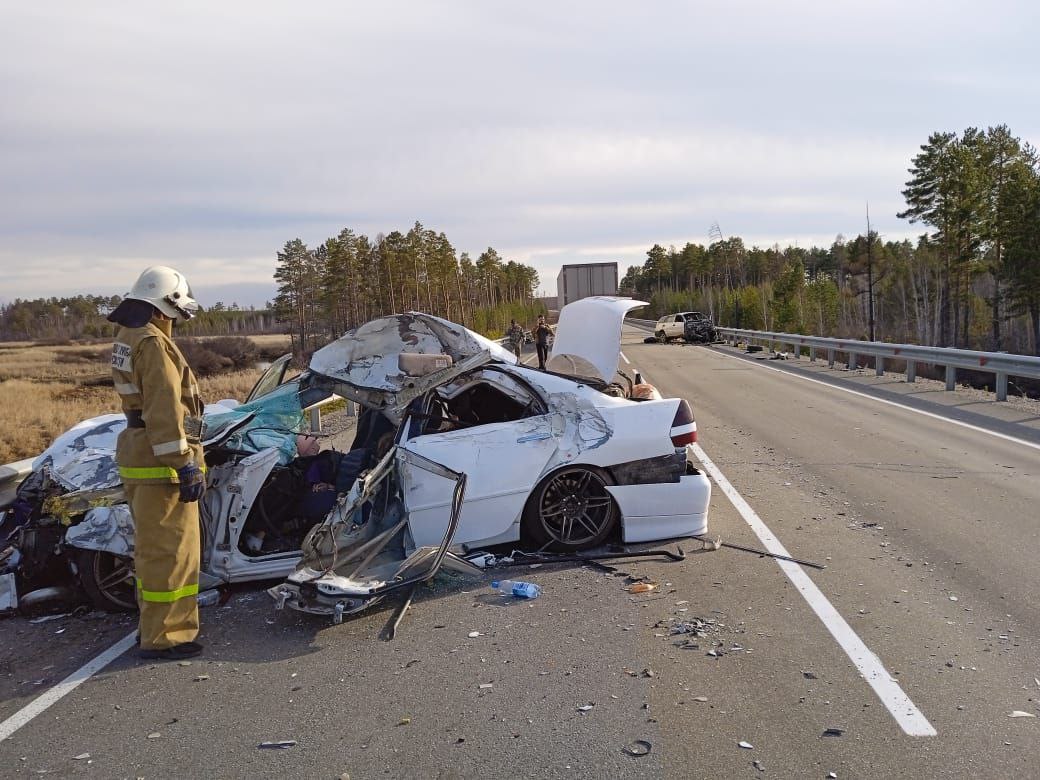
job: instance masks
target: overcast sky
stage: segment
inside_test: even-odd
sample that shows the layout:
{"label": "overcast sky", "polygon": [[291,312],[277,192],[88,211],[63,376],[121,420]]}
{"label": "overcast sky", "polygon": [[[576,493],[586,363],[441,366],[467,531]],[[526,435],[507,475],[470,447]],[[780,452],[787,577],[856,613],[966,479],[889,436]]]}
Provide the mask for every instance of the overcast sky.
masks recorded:
{"label": "overcast sky", "polygon": [[504,258],[534,264],[551,294],[561,263],[612,260],[641,264],[650,244],[708,243],[711,224],[751,245],[824,245],[862,230],[868,201],[874,228],[889,239],[922,232],[896,218],[911,158],[931,132],[1006,124],[1021,138],[1040,146],[1039,3],[914,0],[654,3],[326,2],[93,2],[3,3],[0,18],[0,300],[78,293],[124,293],[145,264],[165,263],[185,271],[201,301],[260,305],[272,296],[275,253],[296,236],[313,246],[346,227],[373,237],[420,221],[474,256],[493,245]]}

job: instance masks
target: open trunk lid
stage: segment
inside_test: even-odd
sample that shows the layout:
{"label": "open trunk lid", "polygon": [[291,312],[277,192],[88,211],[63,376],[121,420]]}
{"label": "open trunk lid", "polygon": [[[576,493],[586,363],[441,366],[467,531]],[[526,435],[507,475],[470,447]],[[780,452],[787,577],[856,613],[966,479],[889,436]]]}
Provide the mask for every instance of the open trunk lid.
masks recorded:
{"label": "open trunk lid", "polygon": [[592,296],[568,304],[561,310],[551,355],[547,365],[549,370],[572,375],[587,376],[610,383],[617,372],[621,344],[622,326],[625,315],[632,309],[648,305],[640,300],[610,296]]}

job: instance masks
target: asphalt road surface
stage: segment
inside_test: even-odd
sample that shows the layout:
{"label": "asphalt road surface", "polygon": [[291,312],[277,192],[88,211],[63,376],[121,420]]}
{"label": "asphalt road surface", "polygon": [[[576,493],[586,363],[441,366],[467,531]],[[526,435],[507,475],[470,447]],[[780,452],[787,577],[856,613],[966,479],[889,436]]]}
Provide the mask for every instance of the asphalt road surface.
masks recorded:
{"label": "asphalt road surface", "polygon": [[[483,578],[442,577],[420,593],[392,643],[379,639],[394,604],[388,604],[336,627],[318,618],[274,611],[262,589],[236,589],[227,604],[203,609],[205,656],[186,665],[146,663],[126,653],[0,742],[0,776],[191,777],[693,777],[871,778],[1034,777],[1040,764],[1040,717],[1010,717],[1013,712],[1040,715],[1040,607],[1036,604],[1040,492],[1040,419],[1026,406],[982,400],[970,393],[796,361],[768,361],[724,347],[642,344],[642,331],[627,332],[622,368],[637,368],[666,395],[683,395],[695,406],[700,439],[696,452],[714,479],[710,531],[728,543],[780,550],[827,568],[802,567],[727,548],[694,553],[679,563],[655,559],[617,564],[614,574],[587,567],[518,568],[509,573],[541,584],[544,595],[531,602],[498,598]],[[0,723],[134,629],[128,617],[93,615],[34,624],[18,618],[0,622]],[[632,595],[626,575],[651,578],[661,589]],[[286,749],[259,749],[261,741],[296,740]]]}

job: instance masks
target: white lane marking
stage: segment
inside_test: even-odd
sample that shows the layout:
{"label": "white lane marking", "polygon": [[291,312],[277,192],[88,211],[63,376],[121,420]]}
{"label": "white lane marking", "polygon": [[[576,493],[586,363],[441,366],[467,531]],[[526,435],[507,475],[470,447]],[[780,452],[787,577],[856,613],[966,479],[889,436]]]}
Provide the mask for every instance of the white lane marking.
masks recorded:
{"label": "white lane marking", "polygon": [[63,680],[0,723],[0,742],[6,739],[62,698],[136,644],[136,629]]}
{"label": "white lane marking", "polygon": [[623,351],[621,351],[620,354],[621,358],[625,361],[626,364],[631,364],[629,360],[625,355]]}
{"label": "white lane marking", "polygon": [[[777,560],[778,564],[808,603],[906,734],[913,736],[936,736],[936,730],[886,670],[880,660],[864,643],[799,565],[789,561]],[[698,444],[692,444],[692,449],[705,468],[769,552],[790,557],[789,552],[724,476]]]}
{"label": "white lane marking", "polygon": [[779,373],[783,375],[825,386],[829,388],[908,411],[965,428],[973,431],[990,435],[1013,443],[1040,450],[1040,444],[984,428],[931,412],[926,411],[893,401],[876,397],[867,393],[838,386],[828,382],[783,370],[770,366],[763,365],[758,361],[752,361],[719,351],[715,351],[716,354],[735,360]]}
{"label": "white lane marking", "polygon": [[[911,736],[937,736],[937,731],[886,670],[880,660],[864,643],[801,567],[797,563],[777,559],[777,563],[813,610],[905,733]],[[699,444],[693,443],[691,448],[706,470],[769,552],[780,555],[791,557],[789,552],[711,460]]]}

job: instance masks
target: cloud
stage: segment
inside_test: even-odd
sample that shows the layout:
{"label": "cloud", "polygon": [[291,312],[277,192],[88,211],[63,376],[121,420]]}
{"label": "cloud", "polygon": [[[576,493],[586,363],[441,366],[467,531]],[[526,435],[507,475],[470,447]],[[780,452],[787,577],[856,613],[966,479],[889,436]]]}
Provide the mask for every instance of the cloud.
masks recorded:
{"label": "cloud", "polygon": [[579,258],[640,260],[651,243],[706,242],[710,224],[760,245],[859,232],[867,203],[881,233],[894,236],[911,228],[895,218],[910,159],[931,131],[1005,122],[1027,141],[1040,142],[1040,105],[1030,38],[1039,14],[1033,2],[1003,2],[995,9],[956,0],[941,9],[886,0],[862,6],[801,0],[715,4],[586,2],[519,6],[468,3],[296,4],[291,10],[237,1],[159,6],[99,1],[15,5],[0,32],[0,94],[6,109],[0,128],[0,297],[124,289],[144,263],[163,262],[183,268],[198,288],[268,284],[279,247],[296,236],[313,245],[346,226],[371,236],[420,222],[447,234],[457,249],[477,254],[489,245],[539,268],[545,285],[554,285],[558,262]]}

